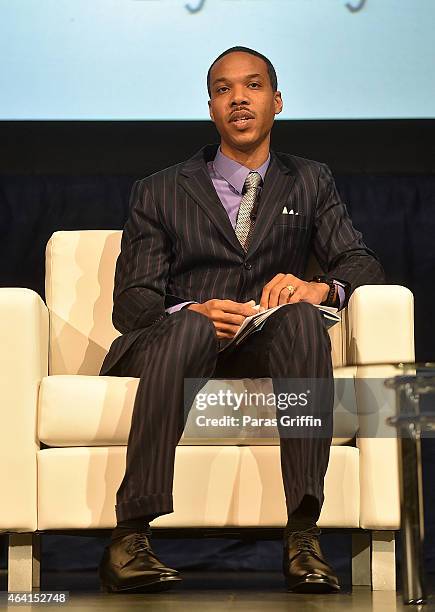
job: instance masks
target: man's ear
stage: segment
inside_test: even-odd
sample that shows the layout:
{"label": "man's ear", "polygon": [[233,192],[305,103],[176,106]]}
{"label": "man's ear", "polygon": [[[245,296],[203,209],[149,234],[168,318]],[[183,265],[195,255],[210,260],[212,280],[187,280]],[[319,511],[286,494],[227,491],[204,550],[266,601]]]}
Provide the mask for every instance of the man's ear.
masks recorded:
{"label": "man's ear", "polygon": [[274,94],[275,110],[275,114],[280,114],[283,108],[283,103],[280,91],[276,91]]}
{"label": "man's ear", "polygon": [[211,100],[208,100],[208,104],[210,117],[213,122],[214,122],[214,117],[212,107]]}

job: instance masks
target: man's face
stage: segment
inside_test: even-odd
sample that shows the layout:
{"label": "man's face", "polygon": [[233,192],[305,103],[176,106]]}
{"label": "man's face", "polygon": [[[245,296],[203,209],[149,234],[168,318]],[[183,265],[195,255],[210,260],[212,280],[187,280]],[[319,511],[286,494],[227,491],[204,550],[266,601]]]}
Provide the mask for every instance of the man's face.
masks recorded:
{"label": "man's face", "polygon": [[211,98],[208,103],[210,115],[223,141],[233,148],[244,151],[248,151],[263,141],[271,131],[275,115],[281,112],[283,105],[280,91],[273,92],[266,63],[260,58],[244,52],[232,52],[220,59],[211,69],[210,80]]}

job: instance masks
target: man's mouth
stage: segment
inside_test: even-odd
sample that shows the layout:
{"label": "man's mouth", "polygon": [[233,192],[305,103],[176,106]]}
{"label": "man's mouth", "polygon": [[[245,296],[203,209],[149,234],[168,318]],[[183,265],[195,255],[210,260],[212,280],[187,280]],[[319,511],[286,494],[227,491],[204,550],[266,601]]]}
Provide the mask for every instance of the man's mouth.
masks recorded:
{"label": "man's mouth", "polygon": [[236,127],[244,127],[248,125],[254,118],[251,114],[247,113],[239,112],[237,112],[231,117],[230,122],[235,124]]}

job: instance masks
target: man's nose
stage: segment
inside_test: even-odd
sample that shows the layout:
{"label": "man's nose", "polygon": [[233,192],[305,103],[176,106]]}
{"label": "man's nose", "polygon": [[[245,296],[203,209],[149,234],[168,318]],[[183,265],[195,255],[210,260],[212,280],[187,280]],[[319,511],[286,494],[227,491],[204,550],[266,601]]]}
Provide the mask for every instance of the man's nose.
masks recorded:
{"label": "man's nose", "polygon": [[237,106],[248,105],[249,103],[249,98],[246,93],[246,91],[244,91],[240,88],[234,88],[232,92],[231,103],[232,106]]}

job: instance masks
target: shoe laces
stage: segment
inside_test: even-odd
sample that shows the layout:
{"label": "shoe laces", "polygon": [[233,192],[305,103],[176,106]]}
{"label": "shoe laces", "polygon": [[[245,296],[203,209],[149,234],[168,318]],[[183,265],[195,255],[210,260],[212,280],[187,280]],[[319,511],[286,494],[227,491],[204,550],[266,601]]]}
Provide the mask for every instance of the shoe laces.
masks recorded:
{"label": "shoe laces", "polygon": [[308,531],[300,531],[292,533],[292,538],[295,544],[299,550],[309,552],[318,555],[319,553],[316,547],[317,538],[312,536],[318,536],[321,532],[318,530],[310,530]]}
{"label": "shoe laces", "polygon": [[128,553],[136,553],[142,550],[151,551],[150,545],[147,534],[138,532],[134,534],[134,537],[130,541],[128,547]]}

